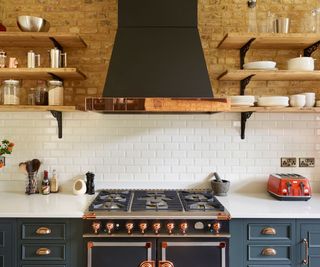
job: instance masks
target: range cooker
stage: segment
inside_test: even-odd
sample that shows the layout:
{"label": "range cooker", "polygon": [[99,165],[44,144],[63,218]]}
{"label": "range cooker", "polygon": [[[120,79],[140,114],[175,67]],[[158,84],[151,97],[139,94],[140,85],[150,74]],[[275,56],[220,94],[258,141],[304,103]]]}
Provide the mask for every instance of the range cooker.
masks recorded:
{"label": "range cooker", "polygon": [[228,256],[229,224],[230,216],[223,206],[215,197],[211,191],[201,190],[184,191],[166,190],[102,190],[93,201],[84,217],[84,226],[83,235],[86,245],[87,267],[171,267],[228,267]]}

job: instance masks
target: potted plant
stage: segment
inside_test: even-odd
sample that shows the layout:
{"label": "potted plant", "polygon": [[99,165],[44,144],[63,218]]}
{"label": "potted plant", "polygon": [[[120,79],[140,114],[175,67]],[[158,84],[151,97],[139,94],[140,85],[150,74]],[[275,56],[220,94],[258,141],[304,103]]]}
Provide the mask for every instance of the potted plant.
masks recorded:
{"label": "potted plant", "polygon": [[4,167],[5,165],[5,159],[4,155],[11,154],[14,146],[14,143],[13,143],[8,140],[5,139],[1,141],[0,146],[0,169]]}

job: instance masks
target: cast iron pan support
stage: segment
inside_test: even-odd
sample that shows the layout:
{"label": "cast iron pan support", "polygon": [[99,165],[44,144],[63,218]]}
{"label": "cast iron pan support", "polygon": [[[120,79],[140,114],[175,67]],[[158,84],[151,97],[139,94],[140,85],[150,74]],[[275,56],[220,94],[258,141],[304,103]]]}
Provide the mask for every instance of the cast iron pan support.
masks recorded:
{"label": "cast iron pan support", "polygon": [[50,111],[54,118],[56,118],[58,125],[58,138],[61,139],[62,139],[62,112],[60,111],[50,110]]}

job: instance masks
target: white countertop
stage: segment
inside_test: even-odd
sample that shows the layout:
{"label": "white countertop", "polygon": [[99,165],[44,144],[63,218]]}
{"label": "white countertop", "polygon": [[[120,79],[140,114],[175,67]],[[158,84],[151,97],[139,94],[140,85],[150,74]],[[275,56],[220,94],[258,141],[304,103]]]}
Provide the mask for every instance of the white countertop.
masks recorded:
{"label": "white countertop", "polygon": [[[46,196],[42,195],[26,195],[22,193],[12,192],[0,192],[0,218],[81,218],[95,196],[76,196],[72,194],[65,193],[51,194]],[[226,197],[218,197],[219,201],[225,206],[230,213],[232,218],[264,218],[313,219],[320,219],[320,194],[314,194],[311,200],[298,202],[279,201],[273,198],[266,193],[231,193]]]}
{"label": "white countertop", "polygon": [[267,193],[231,193],[225,197],[218,197],[219,201],[223,204],[230,213],[232,218],[277,218],[300,219],[320,219],[320,194],[314,194],[310,201],[281,201],[277,200],[272,197]]}
{"label": "white countertop", "polygon": [[71,194],[61,193],[46,195],[37,194],[28,196],[23,193],[13,192],[0,192],[0,218],[81,218],[94,196],[90,196],[86,195],[82,196],[78,196]]}

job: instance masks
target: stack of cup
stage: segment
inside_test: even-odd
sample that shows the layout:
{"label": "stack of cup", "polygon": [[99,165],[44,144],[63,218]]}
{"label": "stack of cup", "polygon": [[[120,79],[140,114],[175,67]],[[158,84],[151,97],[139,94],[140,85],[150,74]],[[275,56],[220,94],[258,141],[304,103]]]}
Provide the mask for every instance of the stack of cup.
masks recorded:
{"label": "stack of cup", "polygon": [[308,93],[298,94],[290,96],[290,105],[293,107],[314,107],[316,103],[315,94],[316,93],[310,92],[306,92]]}

